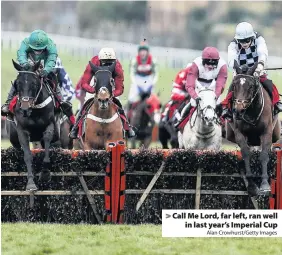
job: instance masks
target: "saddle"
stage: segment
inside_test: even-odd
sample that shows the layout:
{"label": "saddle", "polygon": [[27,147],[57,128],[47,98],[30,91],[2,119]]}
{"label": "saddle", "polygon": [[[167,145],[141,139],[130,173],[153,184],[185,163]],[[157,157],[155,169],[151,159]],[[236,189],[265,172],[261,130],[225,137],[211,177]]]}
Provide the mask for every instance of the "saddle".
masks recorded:
{"label": "saddle", "polygon": [[192,116],[192,115],[195,111],[197,109],[196,107],[192,107],[189,113],[181,122],[178,127],[179,130],[182,134],[184,129],[184,128]]}

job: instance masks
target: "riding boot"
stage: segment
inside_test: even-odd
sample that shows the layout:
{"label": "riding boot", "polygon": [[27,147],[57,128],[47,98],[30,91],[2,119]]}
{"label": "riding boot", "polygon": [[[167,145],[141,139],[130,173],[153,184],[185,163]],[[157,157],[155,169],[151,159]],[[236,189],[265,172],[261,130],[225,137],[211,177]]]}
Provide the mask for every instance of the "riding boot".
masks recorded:
{"label": "riding boot", "polygon": [[177,129],[182,122],[188,115],[189,114],[192,107],[191,102],[189,102],[183,109],[181,113],[181,116],[180,120],[179,120],[175,123],[174,127]]}
{"label": "riding boot", "polygon": [[280,102],[277,102],[274,106],[274,116],[281,112],[282,112],[282,102],[278,101]]}
{"label": "riding boot", "polygon": [[2,116],[6,116],[10,113],[9,106],[9,105],[11,101],[14,97],[16,94],[16,89],[14,85],[14,83],[13,83],[9,92],[8,95],[7,99],[4,105],[1,106],[1,114]]}
{"label": "riding boot", "polygon": [[132,126],[130,125],[128,120],[127,118],[120,102],[117,98],[113,97],[113,101],[118,107],[118,111],[120,115],[123,125],[123,127],[126,131],[127,135],[128,138],[132,138],[136,136],[136,135],[135,131],[134,131]]}
{"label": "riding boot", "polygon": [[71,130],[69,134],[69,137],[72,139],[77,139],[78,134],[78,130],[79,130],[78,126],[83,116],[84,106],[84,104],[80,109],[78,113],[78,115],[76,121]]}
{"label": "riding boot", "polygon": [[[265,78],[261,78],[261,80],[260,80],[263,86],[266,90],[270,96],[271,100],[277,102],[274,105],[273,114],[274,116],[278,114],[280,112],[282,112],[282,104],[278,98],[279,98],[279,93],[275,85],[274,85],[272,80]],[[276,101],[279,100],[278,102]]]}
{"label": "riding boot", "polygon": [[75,123],[75,117],[73,113],[72,104],[71,102],[67,101],[62,101],[62,97],[61,90],[59,86],[56,86],[56,94],[57,98],[59,101],[62,112],[67,116],[71,124],[70,128],[71,130]]}
{"label": "riding boot", "polygon": [[232,120],[233,116],[232,115],[231,106],[232,102],[231,102],[233,94],[232,87],[232,85],[230,85],[228,91],[226,98],[219,104],[222,106],[217,106],[216,108],[217,112],[221,112],[220,116],[224,119]]}

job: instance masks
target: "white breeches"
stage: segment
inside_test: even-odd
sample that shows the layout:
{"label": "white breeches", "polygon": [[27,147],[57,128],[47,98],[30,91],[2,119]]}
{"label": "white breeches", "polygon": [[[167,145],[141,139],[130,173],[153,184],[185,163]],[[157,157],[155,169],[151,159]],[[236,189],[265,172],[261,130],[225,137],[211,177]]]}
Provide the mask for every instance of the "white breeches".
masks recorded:
{"label": "white breeches", "polygon": [[[131,84],[130,90],[129,92],[128,101],[131,103],[133,103],[139,100],[139,94],[141,88],[142,91],[148,91],[152,85],[153,86],[154,86],[153,81],[153,75],[146,76],[142,76],[136,75],[135,78],[135,83]],[[151,91],[152,92],[154,87],[153,87]],[[140,89],[139,88],[137,87],[140,87]]]}

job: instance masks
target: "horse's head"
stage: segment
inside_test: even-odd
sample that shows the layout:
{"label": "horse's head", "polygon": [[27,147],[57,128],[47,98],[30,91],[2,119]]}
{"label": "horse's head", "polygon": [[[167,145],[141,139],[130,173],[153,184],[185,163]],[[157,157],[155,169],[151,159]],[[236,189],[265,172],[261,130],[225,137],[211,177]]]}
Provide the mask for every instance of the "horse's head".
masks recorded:
{"label": "horse's head", "polygon": [[115,83],[113,77],[113,73],[115,69],[116,62],[115,62],[110,66],[95,66],[93,63],[89,62],[89,63],[94,74],[94,85],[96,93],[95,97],[98,101],[100,110],[101,109],[107,109],[109,105],[109,102],[113,95],[113,91],[115,87]]}
{"label": "horse's head", "polygon": [[19,73],[15,82],[15,86],[17,91],[19,95],[20,109],[22,109],[27,115],[28,117],[31,113],[31,109],[29,108],[32,108],[36,102],[38,95],[40,91],[41,84],[40,79],[36,73],[34,72],[39,68],[40,64],[40,60],[28,70],[24,70],[22,66],[17,63],[13,60],[12,60],[14,67],[18,72]]}
{"label": "horse's head", "polygon": [[216,100],[217,102],[216,96],[214,90],[203,87],[199,90],[198,94],[201,99],[198,106],[198,109],[200,113],[200,116],[205,123],[209,126],[212,126],[217,119],[217,115],[215,110],[216,106]]}
{"label": "horse's head", "polygon": [[257,93],[259,88],[259,82],[258,78],[254,77],[253,74],[257,66],[257,62],[253,67],[249,68],[247,66],[239,67],[237,62],[235,60],[234,65],[234,67],[236,71],[237,75],[233,78],[232,84],[233,88],[233,99],[234,97],[233,104],[233,108],[237,114],[241,114],[243,112],[249,107]]}

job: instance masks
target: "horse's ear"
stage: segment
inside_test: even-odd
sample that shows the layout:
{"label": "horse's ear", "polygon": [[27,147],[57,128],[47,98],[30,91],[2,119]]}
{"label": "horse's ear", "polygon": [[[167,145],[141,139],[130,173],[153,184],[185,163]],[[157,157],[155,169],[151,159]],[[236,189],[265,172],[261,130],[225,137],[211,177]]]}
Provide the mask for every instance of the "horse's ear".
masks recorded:
{"label": "horse's ear", "polygon": [[98,71],[100,70],[100,68],[92,63],[93,62],[89,61],[89,64],[94,74]]}
{"label": "horse's ear", "polygon": [[39,67],[41,62],[40,61],[40,60],[36,62],[32,67],[32,72],[35,72]]}
{"label": "horse's ear", "polygon": [[241,74],[242,72],[242,70],[239,66],[237,61],[235,59],[234,62],[234,68],[237,74]]}
{"label": "horse's ear", "polygon": [[12,61],[14,68],[18,71],[22,71],[23,70],[22,66],[17,63],[12,59]]}
{"label": "horse's ear", "polygon": [[257,67],[258,63],[258,62],[254,64],[253,67],[250,68],[247,73],[249,75],[253,75],[253,74],[255,71]]}
{"label": "horse's ear", "polygon": [[112,74],[114,71],[116,66],[116,62],[115,60],[111,66],[109,66],[109,70]]}

